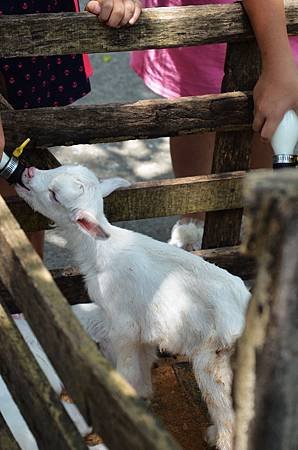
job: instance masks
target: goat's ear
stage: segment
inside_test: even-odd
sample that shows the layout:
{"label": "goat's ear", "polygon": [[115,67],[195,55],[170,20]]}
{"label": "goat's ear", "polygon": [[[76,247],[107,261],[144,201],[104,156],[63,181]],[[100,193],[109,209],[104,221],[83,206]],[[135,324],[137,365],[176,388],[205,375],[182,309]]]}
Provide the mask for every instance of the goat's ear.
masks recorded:
{"label": "goat's ear", "polygon": [[83,210],[77,210],[71,217],[71,221],[77,224],[81,231],[89,235],[95,239],[105,240],[109,238],[109,234],[105,231],[94,216],[90,212]]}
{"label": "goat's ear", "polygon": [[101,181],[100,186],[103,198],[107,196],[117,189],[121,187],[127,187],[131,185],[131,183],[124,179],[119,177],[114,177],[116,178],[111,178],[104,180]]}

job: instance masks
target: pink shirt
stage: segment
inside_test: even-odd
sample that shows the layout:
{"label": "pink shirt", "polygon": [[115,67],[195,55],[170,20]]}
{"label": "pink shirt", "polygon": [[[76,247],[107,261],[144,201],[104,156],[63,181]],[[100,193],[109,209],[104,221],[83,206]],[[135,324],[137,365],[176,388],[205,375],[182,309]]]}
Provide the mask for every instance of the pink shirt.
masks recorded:
{"label": "pink shirt", "polygon": [[[131,56],[131,66],[151,90],[160,95],[166,97],[173,97],[199,95],[218,93],[221,89],[221,84],[224,73],[224,63],[226,51],[226,44],[211,44],[199,46],[154,50],[134,51]],[[234,0],[145,0],[145,7],[187,6],[191,5],[222,4],[234,3]],[[298,63],[298,38],[290,38],[292,43],[292,47]]]}

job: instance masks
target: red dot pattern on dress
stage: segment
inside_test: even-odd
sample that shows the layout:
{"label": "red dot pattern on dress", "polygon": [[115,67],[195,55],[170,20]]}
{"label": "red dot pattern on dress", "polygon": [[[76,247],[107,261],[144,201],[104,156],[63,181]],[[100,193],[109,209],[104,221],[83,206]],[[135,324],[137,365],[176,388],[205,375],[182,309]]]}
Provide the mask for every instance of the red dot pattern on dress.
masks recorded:
{"label": "red dot pattern on dress", "polygon": [[[90,83],[86,76],[82,55],[70,54],[72,55],[32,57],[24,58],[0,58],[0,70],[5,80],[8,93],[8,99],[12,106],[17,109],[24,108],[32,108],[44,106],[63,106],[71,103],[85,95],[90,91]],[[74,0],[0,0],[0,15],[9,14],[54,13],[65,11],[75,11],[75,5]]]}

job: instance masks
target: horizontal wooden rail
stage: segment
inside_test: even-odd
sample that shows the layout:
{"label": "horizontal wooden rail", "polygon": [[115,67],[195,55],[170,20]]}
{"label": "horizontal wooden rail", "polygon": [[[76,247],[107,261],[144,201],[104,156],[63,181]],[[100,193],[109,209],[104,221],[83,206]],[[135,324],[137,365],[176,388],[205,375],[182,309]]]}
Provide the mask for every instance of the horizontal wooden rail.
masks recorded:
{"label": "horizontal wooden rail", "polygon": [[22,310],[31,327],[63,382],[67,390],[78,406],[86,421],[94,426],[95,431],[99,433],[111,450],[178,450],[179,447],[171,436],[157,425],[155,421],[146,411],[142,402],[138,399],[134,390],[107,362],[99,353],[96,346],[85,333],[73,314],[66,301],[56,286],[52,278],[31,246],[24,233],[20,228],[1,197],[0,198],[0,260],[6,263],[0,265],[0,277],[1,281],[12,297],[17,307]]}
{"label": "horizontal wooden rail", "polygon": [[253,102],[251,93],[237,92],[223,94],[189,97],[184,97],[177,99],[142,100],[131,104],[111,104],[88,106],[80,106],[53,108],[41,108],[29,110],[6,111],[1,113],[8,147],[19,143],[21,139],[30,137],[34,146],[47,147],[59,145],[65,145],[82,144],[152,138],[210,131],[229,131],[248,128],[251,126],[253,115]]}
{"label": "horizontal wooden rail", "polygon": [[[46,14],[21,16],[0,16],[0,40],[1,44],[0,57],[31,56],[54,54],[111,52],[153,48],[162,48],[224,42],[232,42],[250,39],[254,36],[240,3],[228,5],[214,5],[145,9],[136,25],[119,29],[112,29],[102,24],[91,14],[83,13]],[[293,2],[286,9],[288,30],[289,34],[298,34],[298,4]]]}
{"label": "horizontal wooden rail", "polygon": [[[231,247],[203,250],[193,252],[193,254],[202,257],[206,260],[219,266],[227,270],[233,274],[247,280],[251,280],[255,277],[256,271],[255,261],[254,257],[248,256],[240,252],[240,246],[234,246],[236,247]],[[69,268],[65,269],[57,269],[50,271],[57,285],[67,300],[69,304],[73,305],[81,303],[89,303],[90,301],[83,279],[77,269],[73,268]],[[10,313],[14,314],[21,312],[16,306],[7,290],[0,284],[0,296],[5,302],[9,309]]]}
{"label": "horizontal wooden rail", "polygon": [[[88,450],[83,440],[64,408],[60,401],[22,337],[19,331],[10,316],[0,302],[0,343],[1,347],[0,358],[1,374],[22,414],[36,439],[39,450],[46,450],[50,448],[54,448],[58,450]],[[2,446],[0,450],[6,450]],[[7,450],[11,447],[6,447]]]}
{"label": "horizontal wooden rail", "polygon": [[201,250],[192,253],[198,256],[202,257],[209,262],[217,265],[222,268],[227,270],[233,274],[242,278],[246,280],[250,280],[254,278],[256,274],[256,267],[255,258],[251,256],[248,256],[241,251],[239,246],[235,246],[231,247],[225,247],[213,249]]}
{"label": "horizontal wooden rail", "polygon": [[[239,208],[243,206],[242,195],[242,183],[246,172],[233,172],[223,174],[184,178],[168,180],[158,180],[147,182],[140,182],[128,188],[118,190],[105,199],[105,209],[108,219],[112,222],[169,216],[200,211],[209,211]],[[37,213],[33,213],[32,209],[16,196],[7,200],[8,206],[22,227],[26,231],[35,231],[50,228],[49,221]]]}

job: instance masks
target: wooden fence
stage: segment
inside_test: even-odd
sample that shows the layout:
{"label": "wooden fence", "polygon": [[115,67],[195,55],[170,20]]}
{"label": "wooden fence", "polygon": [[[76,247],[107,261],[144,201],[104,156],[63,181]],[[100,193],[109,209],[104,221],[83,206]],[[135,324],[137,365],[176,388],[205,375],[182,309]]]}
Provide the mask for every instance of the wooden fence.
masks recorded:
{"label": "wooden fence", "polygon": [[[252,101],[251,90],[259,75],[260,61],[252,31],[240,4],[196,7],[162,8],[144,11],[139,21],[133,28],[114,30],[99,24],[96,18],[86,13],[74,13],[0,17],[0,57],[120,51],[194,45],[228,41],[223,94],[167,100],[140,101],[133,104],[116,104],[14,111],[4,98],[0,99],[1,114],[8,146],[14,148],[22,137],[33,136],[30,153],[31,161],[40,167],[55,167],[59,164],[46,148],[51,146],[84,143],[106,142],[213,131],[217,132],[212,175],[182,179],[140,183],[115,193],[106,202],[107,216],[113,221],[172,215],[201,210],[207,212],[203,243],[204,250],[197,253],[243,277],[251,278],[255,272],[254,256],[241,255],[238,246],[243,203],[242,188],[245,171],[249,168],[252,113]],[[10,317],[9,311],[22,311],[69,392],[87,421],[99,432],[110,449],[162,450],[179,448],[170,435],[160,428],[145,409],[133,390],[105,361],[75,319],[67,303],[81,302],[85,294],[79,273],[68,277],[59,271],[53,273],[57,284],[65,295],[65,299],[38,257],[33,251],[24,233],[2,199],[0,199],[0,278],[1,282],[0,337],[0,359],[1,373],[22,413],[25,417],[41,449],[80,449],[86,447],[23,342]],[[32,212],[19,198],[8,200],[8,206],[26,231],[46,229],[49,225],[46,219]],[[293,1],[287,9],[288,33],[298,35],[298,3]],[[0,442],[11,442],[6,448],[12,449],[16,447],[0,418]]]}
{"label": "wooden fence", "polygon": [[297,280],[298,270],[298,176],[297,169],[275,173],[261,172],[249,176],[245,184],[244,192],[249,218],[246,250],[258,257],[258,268],[253,297],[249,307],[245,331],[238,344],[238,354],[234,386],[234,403],[236,411],[236,423],[235,450],[293,450],[297,448],[298,431],[297,427],[298,415],[297,403],[298,399],[297,377],[298,363],[297,341],[298,337],[298,284]]}

